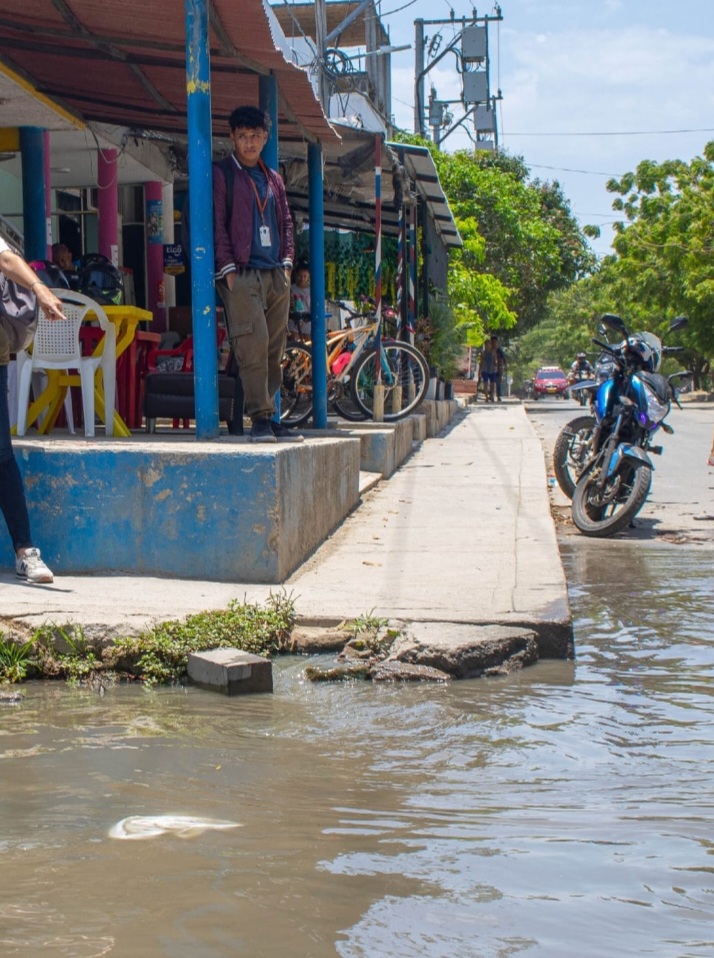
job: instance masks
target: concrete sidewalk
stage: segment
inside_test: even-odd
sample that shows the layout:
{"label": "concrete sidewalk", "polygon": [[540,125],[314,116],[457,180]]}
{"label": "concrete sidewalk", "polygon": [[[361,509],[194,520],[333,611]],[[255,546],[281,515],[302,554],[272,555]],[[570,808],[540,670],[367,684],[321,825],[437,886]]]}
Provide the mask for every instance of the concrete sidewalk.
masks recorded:
{"label": "concrete sidewalk", "polygon": [[[360,505],[325,543],[283,585],[295,600],[298,617],[305,624],[332,624],[368,613],[404,622],[519,625],[534,628],[546,653],[561,654],[570,639],[571,630],[567,591],[549,505],[546,474],[541,445],[520,403],[468,406],[444,433],[423,443],[397,472],[364,494]],[[262,602],[277,586],[123,576],[57,576],[53,586],[30,586],[6,572],[0,576],[0,617],[35,626],[45,622],[82,624],[90,633],[127,634],[157,621],[226,606],[231,599]]]}

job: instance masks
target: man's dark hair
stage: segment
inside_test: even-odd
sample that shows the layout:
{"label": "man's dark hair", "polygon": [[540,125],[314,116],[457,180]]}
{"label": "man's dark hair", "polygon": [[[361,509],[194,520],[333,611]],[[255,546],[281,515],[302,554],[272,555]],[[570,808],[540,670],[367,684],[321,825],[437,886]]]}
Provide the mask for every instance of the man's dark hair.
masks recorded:
{"label": "man's dark hair", "polygon": [[268,133],[270,129],[270,120],[268,114],[260,108],[248,105],[244,105],[234,109],[229,118],[229,124],[231,131],[241,128],[248,129],[262,129]]}

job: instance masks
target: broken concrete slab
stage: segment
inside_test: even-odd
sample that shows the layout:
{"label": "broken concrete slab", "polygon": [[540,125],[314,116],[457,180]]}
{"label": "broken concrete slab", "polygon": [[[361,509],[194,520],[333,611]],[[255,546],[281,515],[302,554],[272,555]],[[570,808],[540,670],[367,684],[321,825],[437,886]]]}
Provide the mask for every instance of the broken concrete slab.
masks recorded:
{"label": "broken concrete slab", "polygon": [[538,659],[538,644],[535,632],[531,629],[516,627],[492,625],[479,626],[448,623],[413,623],[409,630],[395,641],[390,650],[388,660],[428,666],[443,671],[456,678],[473,678],[481,675],[508,672],[535,663]]}
{"label": "broken concrete slab", "polygon": [[452,676],[442,670],[423,665],[416,665],[398,661],[382,661],[373,666],[370,673],[372,680],[376,682],[448,682],[452,681]]}

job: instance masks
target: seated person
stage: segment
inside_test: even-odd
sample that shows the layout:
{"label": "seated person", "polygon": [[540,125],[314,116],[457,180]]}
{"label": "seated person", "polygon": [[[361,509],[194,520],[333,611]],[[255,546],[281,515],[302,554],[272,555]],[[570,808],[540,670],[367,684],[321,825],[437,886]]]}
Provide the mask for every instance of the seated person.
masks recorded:
{"label": "seated person", "polygon": [[61,270],[67,281],[71,289],[78,289],[78,274],[73,262],[71,253],[68,247],[62,243],[55,243],[52,247],[52,262]]}
{"label": "seated person", "polygon": [[290,310],[288,326],[289,334],[291,338],[302,340],[310,340],[311,332],[310,311],[311,307],[310,298],[310,276],[308,264],[302,259],[295,266],[292,277]]}

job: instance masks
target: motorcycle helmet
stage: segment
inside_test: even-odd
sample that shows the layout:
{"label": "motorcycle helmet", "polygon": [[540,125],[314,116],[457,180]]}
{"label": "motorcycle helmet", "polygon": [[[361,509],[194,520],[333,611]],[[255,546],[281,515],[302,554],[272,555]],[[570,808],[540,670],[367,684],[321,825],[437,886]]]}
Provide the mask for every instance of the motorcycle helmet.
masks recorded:
{"label": "motorcycle helmet", "polygon": [[122,277],[120,271],[109,259],[98,254],[87,254],[80,259],[79,278],[79,291],[103,305],[121,305],[124,301],[124,294]]}
{"label": "motorcycle helmet", "polygon": [[628,351],[637,357],[638,362],[642,369],[651,372],[656,372],[660,365],[662,353],[662,348],[660,340],[655,336],[646,332],[642,332],[630,336],[627,341]]}
{"label": "motorcycle helmet", "polygon": [[584,360],[587,358],[585,353],[584,352],[581,352],[577,353],[576,358],[578,360]]}
{"label": "motorcycle helmet", "polygon": [[70,285],[62,270],[52,262],[45,260],[34,260],[29,262],[30,267],[34,270],[40,280],[46,285],[51,288],[62,288],[69,289]]}

